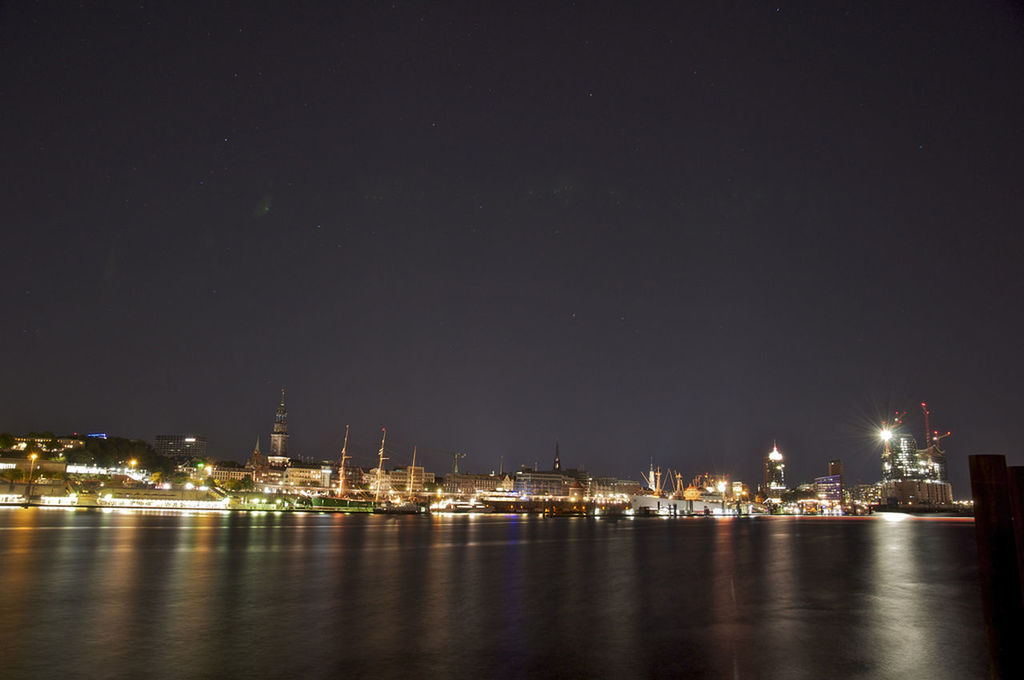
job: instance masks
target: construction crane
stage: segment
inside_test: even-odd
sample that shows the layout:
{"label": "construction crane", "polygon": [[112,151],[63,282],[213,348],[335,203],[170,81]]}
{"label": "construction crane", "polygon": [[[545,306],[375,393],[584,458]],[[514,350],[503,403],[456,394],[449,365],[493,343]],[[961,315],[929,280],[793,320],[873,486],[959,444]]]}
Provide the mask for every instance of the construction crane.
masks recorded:
{"label": "construction crane", "polygon": [[458,461],[466,457],[465,453],[454,452],[451,454],[453,461],[453,474],[459,474],[458,465]]}
{"label": "construction crane", "polygon": [[930,444],[930,411],[927,407],[927,403],[922,401],[920,405],[924,415],[924,428],[926,449]]}
{"label": "construction crane", "polygon": [[922,401],[921,405],[925,420],[925,431],[926,447],[933,445],[937,445],[940,440],[951,435],[950,431],[940,435],[938,430],[930,430],[930,411],[927,407],[926,403]]}

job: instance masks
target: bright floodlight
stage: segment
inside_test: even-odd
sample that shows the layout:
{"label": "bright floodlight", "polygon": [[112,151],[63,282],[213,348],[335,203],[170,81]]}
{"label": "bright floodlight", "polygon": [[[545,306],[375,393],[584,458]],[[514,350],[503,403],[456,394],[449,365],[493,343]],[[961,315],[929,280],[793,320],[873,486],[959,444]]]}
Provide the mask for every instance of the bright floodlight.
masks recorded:
{"label": "bright floodlight", "polygon": [[887,429],[883,429],[880,433],[881,439],[885,441],[891,440],[893,435],[891,430]]}

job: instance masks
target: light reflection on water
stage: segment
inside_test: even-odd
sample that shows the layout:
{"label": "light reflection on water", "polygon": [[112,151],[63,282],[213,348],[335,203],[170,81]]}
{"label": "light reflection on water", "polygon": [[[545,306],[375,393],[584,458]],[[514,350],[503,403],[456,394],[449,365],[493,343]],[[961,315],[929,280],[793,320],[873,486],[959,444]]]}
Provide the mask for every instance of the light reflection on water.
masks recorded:
{"label": "light reflection on water", "polygon": [[987,671],[971,522],[925,520],[764,518],[740,520],[600,520],[527,517],[382,517],[378,516],[114,513],[0,509],[0,593],[3,599],[4,678],[129,677],[167,678],[244,677],[641,677],[812,678],[827,677],[982,677]]}

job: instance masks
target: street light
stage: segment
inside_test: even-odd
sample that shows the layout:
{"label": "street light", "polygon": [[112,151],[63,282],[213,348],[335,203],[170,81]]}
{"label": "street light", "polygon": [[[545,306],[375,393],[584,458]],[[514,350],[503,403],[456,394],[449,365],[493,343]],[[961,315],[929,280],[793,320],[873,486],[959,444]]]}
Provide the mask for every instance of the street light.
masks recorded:
{"label": "street light", "polygon": [[30,502],[31,501],[32,481],[36,458],[37,460],[39,454],[33,453],[29,455],[30,463],[29,475],[26,494],[26,500]]}
{"label": "street light", "polygon": [[717,486],[719,492],[721,497],[721,504],[722,514],[724,517],[726,513],[725,502],[725,495],[726,485],[724,481],[720,481]]}

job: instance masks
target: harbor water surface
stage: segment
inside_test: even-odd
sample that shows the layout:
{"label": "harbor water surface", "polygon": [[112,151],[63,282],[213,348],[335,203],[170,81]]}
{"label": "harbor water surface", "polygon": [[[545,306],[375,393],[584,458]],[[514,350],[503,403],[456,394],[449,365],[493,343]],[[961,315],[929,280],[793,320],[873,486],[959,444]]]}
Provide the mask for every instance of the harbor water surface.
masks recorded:
{"label": "harbor water surface", "polygon": [[887,515],[868,518],[622,519],[550,518],[523,516],[355,516],[304,514],[173,514],[8,508],[0,511],[2,678],[515,678],[632,678],[663,677],[766,678],[976,678],[988,674],[972,521]]}

